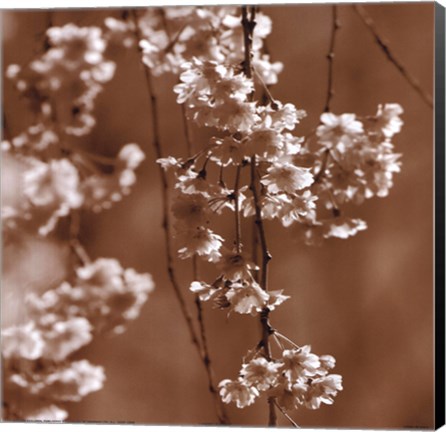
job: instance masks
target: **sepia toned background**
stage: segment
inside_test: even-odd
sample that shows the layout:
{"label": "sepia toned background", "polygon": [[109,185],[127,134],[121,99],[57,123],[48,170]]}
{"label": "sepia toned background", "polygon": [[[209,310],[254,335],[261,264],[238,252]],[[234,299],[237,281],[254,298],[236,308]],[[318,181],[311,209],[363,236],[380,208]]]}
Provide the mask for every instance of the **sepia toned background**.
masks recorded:
{"label": "sepia toned background", "polygon": [[[388,198],[370,200],[360,207],[352,207],[350,214],[367,220],[369,229],[348,240],[329,239],[322,247],[310,248],[298,242],[296,233],[271,222],[266,226],[273,258],[270,268],[271,287],[283,290],[292,297],[272,315],[272,324],[300,345],[310,344],[316,354],[330,353],[338,359],[335,371],[343,376],[344,389],[333,404],[314,411],[303,409],[292,414],[299,426],[317,427],[382,428],[433,427],[433,112],[418,96],[383,54],[350,5],[341,5],[338,12],[342,27],[337,36],[332,110],[336,113],[351,112],[361,115],[374,114],[379,103],[399,103],[405,108],[403,131],[393,139],[398,152],[402,152],[403,167]],[[81,237],[92,257],[116,257],[125,266],[152,273],[156,286],[139,319],[130,325],[125,335],[98,339],[76,355],[106,368],[107,380],[103,390],[86,397],[81,403],[68,405],[69,421],[116,421],[152,424],[207,424],[215,422],[205,374],[193,347],[165,271],[159,178],[151,142],[150,106],[136,50],[116,50],[110,54],[118,66],[116,75],[97,100],[97,126],[82,145],[99,153],[113,156],[124,143],[137,142],[146,153],[133,194],[110,210],[98,215],[84,214]],[[302,136],[316,126],[325,101],[327,74],[327,54],[331,28],[331,7],[327,5],[263,6],[273,21],[273,31],[267,42],[273,59],[283,61],[285,68],[272,92],[277,99],[307,110],[308,116],[295,133]],[[57,242],[36,241],[24,233],[21,240],[3,248],[2,315],[4,326],[24,319],[23,294],[30,289],[43,291],[63,277],[63,255]],[[375,4],[364,5],[401,60],[432,94],[433,60],[433,3]],[[258,320],[243,316],[230,316],[204,305],[211,353],[217,380],[237,377],[242,356],[259,341]],[[3,11],[3,73],[8,63],[24,64],[40,51],[49,16],[46,12]],[[156,91],[160,99],[163,154],[185,155],[180,109],[172,91],[173,77],[156,78]],[[18,134],[30,120],[26,107],[8,81],[3,81],[3,105],[11,133]],[[101,25],[106,15],[118,16],[116,10],[59,11],[52,14],[53,24]],[[228,406],[233,425],[265,425],[267,421],[266,400],[242,410]],[[2,192],[4,203],[14,202],[19,178],[10,160],[2,160]],[[192,308],[192,296],[186,292],[192,274],[186,263],[178,263],[180,278]],[[200,132],[193,130],[199,146]],[[288,425],[282,417],[279,424]]]}

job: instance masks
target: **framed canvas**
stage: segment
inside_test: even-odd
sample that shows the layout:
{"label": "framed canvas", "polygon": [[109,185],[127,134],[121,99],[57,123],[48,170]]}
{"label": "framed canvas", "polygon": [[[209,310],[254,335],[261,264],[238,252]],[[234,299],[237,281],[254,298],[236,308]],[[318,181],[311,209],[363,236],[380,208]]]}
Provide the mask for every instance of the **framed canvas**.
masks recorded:
{"label": "framed canvas", "polygon": [[2,8],[2,334],[2,420],[4,425],[50,423],[191,426],[380,429],[436,429],[445,424],[444,319],[445,8],[436,2],[356,3],[265,3],[240,5],[196,2],[192,5],[157,4],[90,7],[87,2],[34,9]]}

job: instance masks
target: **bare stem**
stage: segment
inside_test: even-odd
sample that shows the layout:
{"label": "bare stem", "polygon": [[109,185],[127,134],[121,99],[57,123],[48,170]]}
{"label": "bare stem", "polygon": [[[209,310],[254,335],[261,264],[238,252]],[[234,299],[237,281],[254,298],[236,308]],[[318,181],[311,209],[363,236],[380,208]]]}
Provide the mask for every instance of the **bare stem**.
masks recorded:
{"label": "bare stem", "polygon": [[[167,176],[163,169],[159,164],[159,172],[161,183],[163,214],[162,226],[165,240],[165,246],[168,276],[177,299],[183,316],[187,325],[190,334],[191,340],[201,358],[202,358],[202,350],[195,330],[193,324],[192,318],[180,289],[180,286],[177,280],[173,261],[171,239],[169,205],[169,198]],[[153,89],[152,77],[149,68],[142,62],[141,51],[138,47],[143,68],[151,105],[151,110],[153,134],[153,138],[152,142],[157,159],[162,158],[162,153],[159,130],[158,111],[157,99]],[[142,39],[141,32],[139,28],[136,12],[134,10],[130,12],[135,24],[135,35],[138,41]]]}
{"label": "bare stem", "polygon": [[333,78],[334,64],[335,54],[336,34],[340,27],[340,23],[338,19],[338,8],[335,3],[332,7],[332,25],[330,43],[329,47],[329,51],[327,55],[328,65],[328,80],[326,101],[325,103],[324,112],[330,112],[330,103],[334,95],[333,84]]}
{"label": "bare stem", "polygon": [[409,84],[420,96],[427,105],[431,108],[433,108],[433,98],[428,92],[421,87],[419,80],[412,75],[407,69],[397,58],[387,42],[379,33],[374,21],[362,5],[356,4],[351,6],[374,37],[376,42],[388,59],[397,69]]}

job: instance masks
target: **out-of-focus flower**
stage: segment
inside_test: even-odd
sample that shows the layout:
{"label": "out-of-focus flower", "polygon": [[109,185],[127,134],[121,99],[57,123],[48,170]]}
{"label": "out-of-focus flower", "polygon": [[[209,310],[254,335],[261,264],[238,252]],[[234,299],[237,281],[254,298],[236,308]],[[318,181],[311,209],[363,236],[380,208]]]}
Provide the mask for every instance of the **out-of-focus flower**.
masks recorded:
{"label": "out-of-focus flower", "polygon": [[22,358],[30,360],[34,360],[40,357],[43,352],[45,344],[40,331],[35,326],[34,322],[30,322],[25,325],[10,327],[3,330],[1,334],[2,340],[2,353],[5,358]]}

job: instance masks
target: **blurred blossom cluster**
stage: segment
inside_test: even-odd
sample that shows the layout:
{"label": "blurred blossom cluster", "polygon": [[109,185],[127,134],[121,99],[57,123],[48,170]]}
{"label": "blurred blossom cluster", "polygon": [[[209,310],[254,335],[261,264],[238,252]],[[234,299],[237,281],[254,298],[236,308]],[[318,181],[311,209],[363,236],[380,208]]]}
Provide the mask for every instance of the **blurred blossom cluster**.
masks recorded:
{"label": "blurred blossom cluster", "polygon": [[67,282],[40,295],[31,292],[25,300],[27,304],[30,320],[24,324],[7,328],[2,331],[3,376],[6,410],[9,418],[56,420],[64,420],[68,413],[57,405],[62,402],[78,401],[84,396],[103,387],[105,375],[102,367],[91,365],[87,360],[75,361],[70,360],[70,355],[91,342],[94,335],[104,332],[122,333],[128,321],[136,318],[142,305],[153,288],[153,282],[149,274],[139,274],[133,269],[124,270],[116,260],[103,258],[76,269],[76,277],[73,285]]}
{"label": "blurred blossom cluster", "polygon": [[[95,124],[95,120],[93,116],[94,102],[97,96],[102,90],[104,84],[112,79],[115,71],[115,63],[106,59],[103,55],[107,45],[101,29],[97,27],[79,27],[73,24],[68,24],[62,27],[50,27],[46,33],[48,46],[44,53],[24,67],[17,65],[10,65],[7,70],[7,77],[13,80],[17,89],[29,100],[31,109],[42,116],[42,122],[50,121],[57,117],[57,127],[63,132],[70,135],[81,136],[89,133]],[[24,136],[23,140],[15,140],[15,145],[22,146],[27,144]],[[45,146],[41,141],[40,146]]]}
{"label": "blurred blossom cluster", "polygon": [[[135,319],[154,286],[150,274],[138,274],[134,269],[123,269],[118,260],[101,258],[91,261],[78,238],[81,211],[98,211],[109,208],[129,192],[136,179],[135,171],[146,156],[136,144],[125,144],[114,159],[84,151],[75,138],[88,134],[95,125],[94,102],[106,82],[112,79],[116,65],[105,56],[108,38],[99,27],[79,27],[73,24],[47,29],[45,51],[26,66],[10,65],[6,73],[28,102],[37,122],[20,134],[2,141],[2,151],[21,167],[21,194],[18,206],[2,206],[2,226],[6,239],[15,239],[14,233],[25,230],[39,236],[48,238],[62,234],[68,245],[72,247],[74,267],[65,282],[56,287],[50,287],[41,295],[31,291],[26,298],[26,314],[30,319],[23,324],[2,329],[3,389],[4,397],[3,414],[6,419],[63,420],[69,413],[59,405],[69,401],[78,401],[86,395],[103,387],[105,376],[102,366],[94,366],[86,360],[72,360],[71,355],[92,341],[94,336],[105,332],[122,333],[128,322]],[[68,224],[57,225],[61,219],[67,219]]]}
{"label": "blurred blossom cluster", "polygon": [[[223,379],[219,385],[222,401],[243,408],[251,404],[263,393],[284,412],[303,406],[315,410],[323,403],[331,405],[342,386],[342,376],[328,373],[336,363],[331,355],[316,356],[307,345],[299,346],[270,326],[267,316],[289,298],[282,289],[267,288],[267,265],[270,258],[262,223],[276,219],[285,227],[296,226],[298,235],[311,246],[331,237],[345,239],[367,228],[366,222],[348,214],[350,203],[360,204],[367,198],[387,196],[395,173],[400,172],[400,155],[394,152],[392,139],[402,128],[402,108],[396,103],[381,104],[374,115],[321,113],[319,124],[309,136],[300,136],[298,126],[307,113],[290,102],[277,101],[271,94],[271,86],[277,83],[283,64],[272,62],[264,41],[273,29],[271,19],[261,11],[241,16],[239,7],[178,7],[123,12],[119,18],[106,18],[103,31],[97,27],[78,27],[73,24],[48,29],[46,50],[26,67],[10,66],[7,72],[40,120],[20,135],[3,141],[2,148],[24,163],[22,207],[2,209],[6,231],[34,225],[40,235],[50,235],[61,218],[71,219],[81,210],[98,211],[121,199],[136,181],[135,171],[145,156],[136,144],[126,144],[113,160],[81,150],[69,137],[86,135],[94,125],[94,102],[103,85],[113,77],[116,64],[105,56],[107,44],[119,44],[127,49],[138,48],[148,73],[156,77],[168,72],[179,78],[173,89],[178,103],[184,106],[185,120],[213,132],[211,139],[187,157],[169,155],[156,161],[174,180],[171,208],[179,258],[200,258],[213,265],[216,274],[213,281],[194,280],[189,288],[199,301],[210,301],[216,308],[260,318],[264,334],[256,349],[247,356],[236,380]],[[66,357],[92,340],[93,335],[101,331],[122,332],[128,320],[135,319],[153,286],[150,276],[123,269],[115,259],[82,262],[75,270],[73,279],[39,296],[29,295],[28,301],[33,320],[24,325],[4,330],[5,383],[12,413],[24,394],[37,404],[21,412],[27,418],[63,419],[67,413],[56,406],[59,401],[75,400],[102,387],[104,371],[84,361],[71,362]],[[227,240],[215,230],[213,223],[220,215],[234,221],[234,237]],[[241,217],[257,226],[258,245],[251,246],[252,234],[242,231]],[[258,247],[262,249],[262,266],[254,257]],[[279,353],[269,348],[269,338],[274,339]],[[293,344],[286,350],[283,343]]]}

